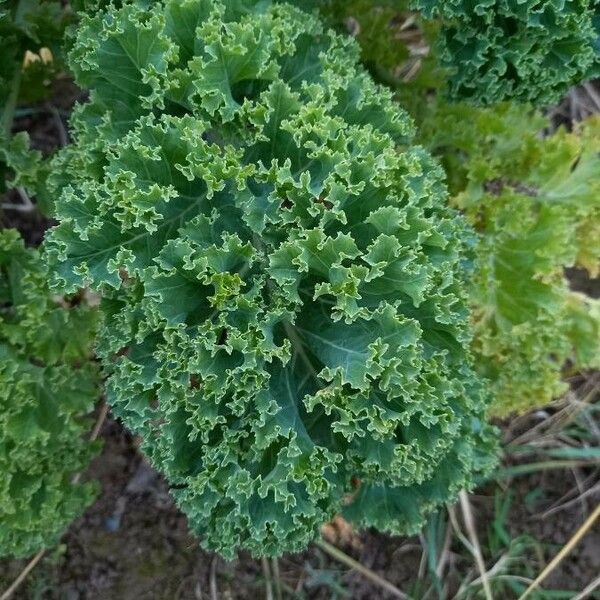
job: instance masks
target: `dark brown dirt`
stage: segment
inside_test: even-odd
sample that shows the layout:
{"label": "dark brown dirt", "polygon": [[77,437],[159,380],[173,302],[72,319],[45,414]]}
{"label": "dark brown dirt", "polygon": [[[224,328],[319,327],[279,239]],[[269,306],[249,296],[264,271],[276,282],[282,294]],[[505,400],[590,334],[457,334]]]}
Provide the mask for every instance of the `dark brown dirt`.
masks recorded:
{"label": "dark brown dirt", "polygon": [[[515,503],[511,515],[510,532],[516,536],[525,531],[537,540],[543,543],[542,549],[545,562],[549,562],[591,513],[600,500],[600,489],[580,502],[575,503],[565,510],[543,517],[547,510],[561,499],[564,494],[575,487],[587,477],[594,477],[590,471],[573,472],[552,470],[537,474],[515,483],[516,498],[524,499],[536,491],[541,498],[537,501]],[[600,572],[600,526],[596,526],[574,549],[567,562],[550,576],[545,585],[546,587],[580,591]]]}
{"label": "dark brown dirt", "polygon": [[13,126],[13,132],[25,131],[29,134],[32,148],[40,151],[45,155],[51,154],[58,148],[67,144],[70,140],[67,123],[69,115],[75,103],[86,98],[87,94],[74,85],[71,79],[66,76],[59,76],[53,84],[52,95],[48,100],[27,108],[17,111]]}
{"label": "dark brown dirt", "polygon": [[[249,600],[265,597],[265,582],[261,563],[244,554],[232,562],[227,562],[213,554],[201,550],[197,540],[189,533],[185,518],[174,505],[164,481],[143,459],[137,450],[136,440],[110,418],[102,428],[103,452],[91,464],[87,477],[100,481],[102,491],[97,501],[69,529],[62,541],[64,553],[46,560],[14,598],[24,600],[40,598],[47,600],[160,600],[210,598],[211,585],[216,586],[218,599]],[[286,556],[279,560],[282,583],[289,588],[286,596],[319,600],[329,599],[335,586],[343,586],[349,595],[340,597],[385,600],[388,596],[356,574],[349,573],[340,565],[332,562],[316,547],[302,554]],[[419,566],[421,552],[417,539],[405,540],[366,532],[361,538],[361,548],[353,554],[366,566],[378,572],[400,587],[410,585]],[[0,583],[4,584],[17,575],[25,561],[0,562]],[[40,581],[47,584],[41,595],[33,595],[40,588]]]}
{"label": "dark brown dirt", "polygon": [[[534,578],[550,562],[584,522],[600,501],[600,490],[597,485],[600,477],[598,470],[584,469],[571,471],[562,469],[544,471],[514,479],[504,494],[510,494],[512,500],[505,524],[507,532],[513,540],[526,537],[531,541],[529,550],[523,554],[520,560],[528,563],[529,574],[517,566],[510,571]],[[544,582],[543,588],[549,590],[572,590],[574,596],[588,585],[600,572],[600,526],[596,525],[591,530]],[[473,499],[482,539],[486,539],[485,530],[493,526],[494,510],[491,497],[477,497]],[[574,491],[586,480],[586,490],[596,485],[596,489],[582,500],[569,503],[564,497],[568,493]],[[600,598],[599,594],[588,597]],[[579,495],[575,493],[570,499]]]}
{"label": "dark brown dirt", "polygon": [[575,268],[566,269],[566,275],[573,290],[586,294],[593,298],[600,298],[600,277],[591,278],[585,269]]}
{"label": "dark brown dirt", "polygon": [[[38,211],[36,210],[26,214],[15,210],[0,211],[0,229],[9,228],[15,228],[20,231],[26,245],[31,246],[38,246],[42,241],[46,230],[54,224],[52,220],[45,217]],[[4,197],[3,203],[20,204],[17,192],[11,189]]]}
{"label": "dark brown dirt", "polygon": [[[173,504],[164,481],[142,458],[137,449],[137,441],[112,419],[108,419],[102,429],[103,452],[91,465],[88,476],[100,481],[102,491],[97,501],[70,528],[62,540],[62,553],[48,558],[39,566],[16,596],[16,600],[163,600],[211,598],[211,585],[219,599],[252,600],[265,597],[265,582],[261,563],[242,553],[237,561],[227,562],[199,548],[198,542],[188,531],[185,518]],[[577,483],[564,472],[551,471],[514,480],[512,507],[506,524],[512,537],[528,535],[538,540],[541,557],[528,557],[543,566],[571,536],[600,497],[589,495],[586,504],[576,504],[547,518],[539,518],[542,513]],[[392,598],[358,574],[333,561],[318,548],[313,547],[303,554],[286,556],[279,560],[285,598],[379,600]],[[417,538],[397,538],[365,531],[354,545],[342,546],[347,553],[417,599],[428,586],[418,580],[423,551]],[[552,588],[577,591],[584,588],[600,571],[600,528],[595,528],[547,582]],[[484,548],[493,513],[493,485],[472,499]],[[474,562],[457,542],[451,549],[448,599]],[[25,561],[0,562],[0,585],[17,576]],[[585,479],[592,473],[580,472],[578,476]],[[334,590],[343,588],[344,592],[336,596]]]}
{"label": "dark brown dirt", "polygon": [[[179,513],[171,500],[165,483],[141,458],[135,449],[135,441],[114,422],[109,422],[104,433],[106,444],[104,454],[92,465],[91,474],[102,481],[104,492],[101,498],[67,534],[64,541],[69,549],[65,557],[68,576],[68,585],[77,590],[81,599],[136,598],[158,599],[195,598],[200,591],[207,595],[211,585],[211,576],[219,591],[219,598],[252,599],[264,596],[264,577],[261,564],[243,553],[238,560],[230,563],[199,549],[198,541],[189,534],[184,516]],[[334,579],[340,565],[331,565],[317,548],[304,554],[290,556],[281,560],[282,580],[292,589],[307,592],[310,598],[329,598],[329,591],[316,584],[320,567],[326,567],[333,572],[327,575]],[[377,569],[398,562],[391,555],[401,542],[378,536],[365,536],[365,545],[359,557],[366,566]],[[384,598],[376,589],[359,578],[349,577],[355,589],[352,598]],[[120,528],[116,531],[108,531],[120,506],[124,508]],[[414,569],[397,569],[398,574],[404,571],[403,579],[410,580]],[[99,569],[103,576],[92,579],[91,574]]]}

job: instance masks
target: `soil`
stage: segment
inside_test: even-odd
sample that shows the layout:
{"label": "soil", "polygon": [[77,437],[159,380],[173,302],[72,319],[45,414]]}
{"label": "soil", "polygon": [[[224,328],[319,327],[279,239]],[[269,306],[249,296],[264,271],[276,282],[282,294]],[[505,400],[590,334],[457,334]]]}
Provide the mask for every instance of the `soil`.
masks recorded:
{"label": "soil", "polygon": [[[97,500],[69,529],[63,538],[61,550],[45,560],[15,596],[17,600],[149,600],[209,599],[216,588],[218,599],[251,600],[265,597],[265,581],[261,563],[242,553],[234,562],[227,562],[213,554],[200,549],[198,541],[189,533],[185,518],[174,505],[165,482],[145,461],[137,449],[137,440],[109,417],[102,428],[103,450],[90,467],[87,476],[100,482],[102,490]],[[539,517],[577,484],[575,474],[571,480],[563,471],[548,471],[512,481],[513,499],[506,524],[511,537],[530,536],[539,542],[540,557],[533,557],[541,566],[551,559],[588,515],[591,507],[600,500],[600,493],[546,518]],[[358,573],[349,571],[314,546],[304,553],[285,556],[279,562],[285,597],[324,600],[336,597],[358,600],[386,600],[393,597],[372,584]],[[399,538],[368,531],[336,542],[344,551],[401,589],[414,592],[419,572],[423,573],[422,550],[418,537]],[[546,583],[556,589],[580,591],[600,572],[600,527],[590,532]],[[492,485],[471,498],[479,526],[481,539],[485,541],[494,511],[494,489]],[[456,589],[473,561],[458,544],[451,547],[448,598]],[[11,581],[21,570],[25,561],[0,562],[0,585]],[[576,474],[580,481],[592,474],[583,471]],[[342,595],[333,595],[337,586],[346,590]]]}
{"label": "soil", "polygon": [[[66,532],[58,549],[48,554],[13,597],[17,600],[158,600],[196,599],[251,600],[266,597],[263,565],[244,553],[231,563],[200,549],[198,541],[189,532],[185,518],[174,505],[165,482],[144,460],[138,450],[138,441],[109,416],[102,428],[103,451],[92,463],[86,476],[100,482],[101,490],[98,499]],[[600,493],[590,494],[582,501],[542,519],[544,512],[582,481],[595,474],[588,472],[547,471],[513,480],[511,508],[505,523],[512,538],[527,535],[538,541],[539,556],[532,557],[541,568],[573,534],[600,498]],[[318,547],[312,546],[305,553],[285,556],[278,561],[284,598],[378,600],[393,598],[358,573],[333,560]],[[417,596],[429,586],[418,582],[427,568],[419,537],[399,538],[368,531],[360,534],[340,535],[333,541],[348,554],[401,589]],[[53,106],[66,113],[80,94],[68,84],[58,90],[54,100],[35,114],[17,119],[15,130],[29,130],[34,146],[47,154],[63,141],[66,131],[63,113],[49,109]],[[600,573],[600,527],[595,527],[555,571],[546,585],[579,592]],[[19,227],[29,244],[37,245],[51,221],[36,214],[6,213],[1,216],[3,227]],[[495,484],[471,497],[480,534],[484,540],[493,526]],[[473,566],[473,559],[454,541],[449,552],[450,574],[445,583],[449,598]],[[2,561],[0,565],[0,590],[4,589],[21,571],[27,561]],[[590,283],[579,273],[572,273],[573,287],[590,292]]]}
{"label": "soil", "polygon": [[[110,417],[102,427],[103,451],[91,464],[87,476],[100,482],[102,491],[98,499],[69,529],[62,540],[63,552],[57,557],[50,557],[36,572],[37,581],[31,578],[14,598],[32,600],[32,598],[80,600],[162,600],[210,598],[211,586],[216,587],[218,599],[251,600],[264,597],[265,582],[261,563],[244,554],[231,563],[199,548],[198,540],[189,533],[185,518],[174,505],[165,482],[145,461],[137,449],[137,441]],[[316,547],[304,553],[286,556],[279,561],[282,582],[301,597],[318,600],[331,598],[331,586],[318,584],[320,579],[345,586],[349,599],[384,599],[388,597],[356,574],[344,574],[340,565],[333,563]],[[416,539],[395,538],[367,532],[361,536],[358,549],[345,548],[366,566],[382,574],[400,587],[411,583],[419,566],[421,551]],[[24,561],[0,562],[0,583],[16,577]],[[45,583],[42,595],[32,595],[41,578]]]}

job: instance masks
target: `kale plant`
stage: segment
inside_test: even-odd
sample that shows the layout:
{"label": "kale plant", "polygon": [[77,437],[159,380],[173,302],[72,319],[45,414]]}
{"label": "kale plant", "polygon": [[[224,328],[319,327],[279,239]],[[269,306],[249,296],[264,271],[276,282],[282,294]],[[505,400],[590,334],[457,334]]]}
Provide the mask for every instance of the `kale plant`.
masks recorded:
{"label": "kale plant", "polygon": [[45,95],[48,86],[44,82],[51,77],[55,70],[54,56],[60,56],[60,51],[64,29],[72,21],[72,13],[64,8],[59,0],[0,0],[0,53],[2,57],[0,64],[0,120],[6,107],[14,108],[13,104],[20,97],[29,100],[37,100]]}
{"label": "kale plant", "polygon": [[16,230],[0,231],[0,473],[0,555],[25,556],[56,543],[69,523],[81,514],[94,495],[94,485],[74,483],[73,478],[86,467],[95,450],[83,437],[90,426],[86,417],[98,396],[98,372],[90,357],[90,348],[96,320],[95,313],[84,304],[71,308],[58,304],[51,298],[47,285],[47,275],[36,250],[25,249]]}
{"label": "kale plant", "polygon": [[75,143],[63,151],[54,164],[59,224],[51,233],[47,247],[58,290],[69,292],[88,284],[103,294],[104,325],[98,350],[109,376],[108,395],[115,414],[143,440],[143,450],[168,479],[176,499],[204,544],[230,557],[240,547],[262,556],[302,549],[318,535],[319,527],[339,510],[358,524],[395,532],[416,532],[428,512],[453,496],[493,463],[494,438],[484,419],[488,395],[472,368],[462,252],[470,231],[461,216],[447,206],[441,170],[424,149],[413,144],[412,121],[358,64],[359,50],[352,40],[325,30],[316,17],[291,6],[262,0],[167,0],[150,5],[140,0],[83,19],[70,59],[79,84],[91,89],[90,102],[77,108],[72,124]]}
{"label": "kale plant", "polygon": [[30,193],[37,195],[39,207],[45,212],[50,212],[52,203],[45,195],[44,182],[48,173],[48,167],[40,152],[29,149],[29,136],[23,132],[12,136],[14,118],[17,108],[24,103],[34,103],[43,100],[51,93],[53,79],[63,69],[62,52],[63,39],[66,27],[73,22],[73,12],[69,10],[58,0],[0,0],[0,194],[8,187],[26,188]]}
{"label": "kale plant", "polygon": [[423,123],[422,133],[432,151],[440,155],[447,171],[455,205],[463,210],[480,235],[474,254],[474,272],[471,297],[475,330],[474,351],[482,371],[492,382],[495,399],[491,410],[492,414],[503,415],[545,405],[567,389],[562,377],[564,367],[568,364],[570,371],[600,367],[600,302],[570,288],[565,272],[567,267],[580,267],[597,277],[600,260],[600,121],[597,117],[580,124],[572,134],[562,129],[544,137],[539,133],[549,125],[547,119],[523,106],[507,104],[485,109],[475,109],[469,106],[440,104]]}
{"label": "kale plant", "polygon": [[425,15],[438,19],[441,23],[439,50],[442,63],[449,68],[448,85],[450,94],[455,98],[488,105],[508,98],[540,105],[555,102],[572,85],[600,74],[600,0],[469,0],[415,0],[414,4],[423,10]]}

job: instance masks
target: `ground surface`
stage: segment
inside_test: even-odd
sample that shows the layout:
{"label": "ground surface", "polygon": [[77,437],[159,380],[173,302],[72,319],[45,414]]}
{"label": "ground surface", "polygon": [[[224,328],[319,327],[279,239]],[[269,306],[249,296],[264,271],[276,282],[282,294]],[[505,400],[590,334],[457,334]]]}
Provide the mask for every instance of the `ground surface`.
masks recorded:
{"label": "ground surface", "polygon": [[[15,597],[24,600],[163,600],[211,598],[249,600],[265,597],[265,580],[261,563],[245,555],[230,563],[199,549],[197,541],[188,532],[185,518],[172,503],[165,483],[144,461],[137,450],[135,440],[115,421],[108,419],[101,430],[105,449],[90,467],[89,476],[99,480],[103,488],[100,497],[68,531],[60,548],[46,558]],[[512,540],[528,536],[537,541],[523,555],[528,562],[544,565],[569,538],[600,496],[597,492],[565,509],[541,519],[543,513],[576,485],[575,476],[562,471],[543,472],[513,480],[510,509],[504,524]],[[313,547],[303,554],[284,557],[279,562],[284,597],[317,599],[342,598],[369,600],[392,598],[364,578],[328,557],[320,548]],[[348,542],[337,540],[342,549],[401,589],[419,594],[416,584],[419,573],[424,574],[423,551],[419,538],[398,538],[366,532]],[[557,590],[573,590],[572,597],[600,573],[600,527],[591,532],[552,576],[547,586]],[[498,526],[493,498],[499,489],[490,484],[471,498],[479,526],[483,546],[487,544],[488,529]],[[462,579],[474,568],[470,557],[455,541],[449,554],[450,567],[446,579],[448,597],[452,597]],[[25,562],[13,561],[0,565],[0,581],[7,582],[17,576]],[[576,474],[581,481],[593,474],[584,470]]]}

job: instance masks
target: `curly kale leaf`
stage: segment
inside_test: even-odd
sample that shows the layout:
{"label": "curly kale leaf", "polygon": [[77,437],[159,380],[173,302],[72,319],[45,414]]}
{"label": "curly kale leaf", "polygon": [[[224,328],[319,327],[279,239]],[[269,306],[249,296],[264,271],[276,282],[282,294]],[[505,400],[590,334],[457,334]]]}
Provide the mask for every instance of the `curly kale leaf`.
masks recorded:
{"label": "curly kale leaf", "polygon": [[165,0],[148,9],[143,1],[109,9],[83,21],[70,59],[80,84],[91,88],[91,101],[78,109],[72,122],[75,141],[55,161],[58,224],[46,246],[58,289],[73,290],[86,282],[103,293],[104,324],[98,351],[109,374],[108,395],[116,414],[143,439],[143,450],[170,481],[175,497],[204,544],[230,557],[240,547],[262,556],[303,549],[317,534],[320,526],[343,508],[356,522],[393,531],[415,531],[428,511],[453,495],[493,462],[493,434],[483,420],[488,397],[470,364],[468,314],[462,280],[465,221],[447,206],[441,171],[422,148],[412,145],[413,126],[409,118],[358,64],[358,49],[352,41],[324,30],[317,18],[288,5],[246,0]]}
{"label": "curly kale leaf", "polygon": [[572,85],[600,74],[600,55],[599,36],[600,2],[596,0],[480,0],[415,0],[414,4],[428,16],[440,20],[442,25],[438,51],[443,64],[449,68],[449,93],[456,99],[463,99],[480,104],[491,104],[508,98],[542,105],[554,102]]}
{"label": "curly kale leaf", "polygon": [[95,314],[85,305],[69,309],[53,303],[46,282],[47,274],[36,251],[25,249],[15,230],[0,231],[0,473],[0,555],[25,556],[56,543],[69,523],[81,514],[94,496],[95,485],[73,483],[73,477],[86,467],[94,453],[94,448],[83,439],[89,424],[85,416],[91,409],[98,394],[99,373],[90,359],[90,347],[95,325]]}
{"label": "curly kale leaf", "polygon": [[19,132],[7,141],[0,136],[0,193],[4,192],[6,188],[23,188],[29,194],[35,197],[37,206],[43,214],[47,215],[52,213],[53,202],[52,198],[47,192],[45,183],[50,171],[50,161],[44,157],[40,151],[31,149],[29,137],[25,132]]}
{"label": "curly kale leaf", "polygon": [[600,119],[591,118],[572,133],[561,130],[545,138],[539,133],[547,124],[546,119],[522,106],[506,104],[490,109],[474,109],[463,105],[441,106],[424,125],[423,134],[433,151],[440,154],[447,170],[455,204],[463,210],[481,235],[475,251],[472,303],[474,308],[475,340],[474,349],[484,374],[492,379],[496,398],[491,410],[492,414],[503,415],[547,404],[567,388],[560,375],[567,360],[575,369],[600,368],[600,302],[570,289],[563,269],[577,265],[597,277],[600,254]]}

